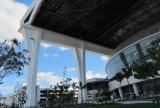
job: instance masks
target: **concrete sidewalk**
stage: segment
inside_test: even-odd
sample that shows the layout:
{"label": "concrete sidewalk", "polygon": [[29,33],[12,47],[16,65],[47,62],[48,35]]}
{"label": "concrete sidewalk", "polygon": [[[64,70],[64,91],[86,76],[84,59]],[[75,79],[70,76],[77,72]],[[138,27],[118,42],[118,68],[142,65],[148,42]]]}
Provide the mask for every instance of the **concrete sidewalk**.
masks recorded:
{"label": "concrete sidewalk", "polygon": [[[123,104],[131,104],[144,103],[154,103],[151,101],[145,101],[141,100],[143,101],[124,101]],[[119,103],[123,103],[121,102],[116,102]]]}

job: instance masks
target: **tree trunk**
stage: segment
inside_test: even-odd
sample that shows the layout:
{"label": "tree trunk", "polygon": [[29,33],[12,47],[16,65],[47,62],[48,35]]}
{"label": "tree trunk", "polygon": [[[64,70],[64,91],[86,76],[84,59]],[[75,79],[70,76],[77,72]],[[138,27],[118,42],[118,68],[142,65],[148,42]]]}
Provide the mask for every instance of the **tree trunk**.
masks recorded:
{"label": "tree trunk", "polygon": [[[148,77],[150,88],[150,90],[152,86],[151,85],[151,81],[149,77]],[[151,94],[153,98],[154,97],[153,90],[151,90],[150,92],[150,96]]]}
{"label": "tree trunk", "polygon": [[146,93],[144,87],[144,83],[142,82],[142,78],[141,80],[143,91],[144,96],[146,96]]}
{"label": "tree trunk", "polygon": [[132,99],[132,97],[130,88],[128,79],[127,79],[129,90],[131,101]]}
{"label": "tree trunk", "polygon": [[[123,89],[122,91],[122,98],[124,101]],[[122,90],[122,86],[120,82],[121,88]]]}

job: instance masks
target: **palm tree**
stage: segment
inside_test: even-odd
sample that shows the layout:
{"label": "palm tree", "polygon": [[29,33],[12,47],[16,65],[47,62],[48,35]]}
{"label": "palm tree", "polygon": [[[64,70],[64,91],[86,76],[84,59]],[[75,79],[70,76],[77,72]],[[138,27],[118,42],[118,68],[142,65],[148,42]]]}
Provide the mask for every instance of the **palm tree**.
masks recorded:
{"label": "palm tree", "polygon": [[[119,82],[121,87],[122,87],[121,83],[124,78],[124,75],[120,72],[115,75],[115,80]],[[124,96],[121,97],[124,98]],[[123,96],[123,91],[122,94]]]}
{"label": "palm tree", "polygon": [[82,90],[86,88],[88,86],[86,85],[82,85],[82,82],[80,80],[79,85],[77,88],[79,88],[81,91],[81,101],[83,105],[83,101]]}
{"label": "palm tree", "polygon": [[[75,93],[75,91],[77,87],[76,84],[76,82],[73,82],[72,87],[74,91],[74,95]],[[74,106],[75,104],[75,96],[74,98]]]}
{"label": "palm tree", "polygon": [[131,75],[132,77],[132,69],[128,69],[128,71],[126,68],[122,68],[122,71],[124,75],[124,78],[126,78],[128,83],[129,91],[131,99],[132,100],[131,90],[130,89],[129,82],[128,78],[129,79]]}

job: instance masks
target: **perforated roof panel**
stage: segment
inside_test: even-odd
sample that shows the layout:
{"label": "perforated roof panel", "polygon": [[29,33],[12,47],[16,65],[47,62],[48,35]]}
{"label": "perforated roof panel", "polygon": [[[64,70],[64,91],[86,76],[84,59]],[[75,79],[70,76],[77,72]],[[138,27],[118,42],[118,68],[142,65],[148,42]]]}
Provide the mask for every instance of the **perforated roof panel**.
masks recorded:
{"label": "perforated roof panel", "polygon": [[44,0],[44,1],[37,13],[32,25],[63,34],[90,42],[103,46],[111,48],[115,48],[121,43],[131,36],[139,31],[144,29],[160,21],[160,0]]}

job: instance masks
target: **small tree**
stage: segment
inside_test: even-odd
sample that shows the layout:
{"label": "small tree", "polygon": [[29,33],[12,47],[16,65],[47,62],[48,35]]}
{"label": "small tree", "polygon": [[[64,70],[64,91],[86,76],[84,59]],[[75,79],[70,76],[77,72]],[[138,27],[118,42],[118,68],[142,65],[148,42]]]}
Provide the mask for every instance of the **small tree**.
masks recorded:
{"label": "small tree", "polygon": [[[150,86],[148,90],[152,90],[151,80],[150,79],[151,77],[154,78],[159,75],[157,70],[158,70],[157,66],[153,63],[152,62],[148,62],[147,64],[147,62],[143,64],[137,64],[134,66],[133,67],[133,71],[137,73],[136,75],[135,73],[136,77],[137,77],[141,79],[141,80],[144,79],[144,80],[148,79],[149,83],[149,87]],[[146,95],[145,92],[144,93],[144,95]],[[144,91],[144,87],[143,90]]]}
{"label": "small tree", "polygon": [[13,74],[18,75],[16,76],[20,76],[24,73],[21,72],[24,67],[27,63],[26,58],[24,55],[25,51],[26,52],[28,51],[24,49],[25,50],[21,50],[20,47],[20,43],[17,39],[13,39],[11,40],[6,40],[2,43],[0,43],[0,81],[2,81],[5,77],[10,75]]}
{"label": "small tree", "polygon": [[145,69],[146,73],[149,80],[150,80],[150,77],[154,78],[159,75],[158,70],[157,72],[158,68],[154,63],[151,62],[149,62],[142,65],[146,68]]}
{"label": "small tree", "polygon": [[[74,91],[74,96],[76,95],[75,93],[76,87],[77,89],[76,82],[73,82],[72,87]],[[75,96],[74,98],[74,106],[76,104],[75,99]]]}
{"label": "small tree", "polygon": [[132,69],[128,69],[128,71],[126,68],[122,68],[122,71],[124,75],[124,78],[126,78],[128,83],[129,90],[131,101],[132,99],[131,90],[129,84],[129,80],[128,80],[132,75]]}
{"label": "small tree", "polygon": [[100,84],[97,89],[96,98],[99,98],[97,99],[101,101],[101,102],[110,100],[111,98],[110,91],[109,93],[108,79],[107,78],[105,79],[100,82]]}
{"label": "small tree", "polygon": [[[160,37],[158,37],[153,41],[152,41],[150,45],[151,45],[151,47],[146,49],[147,52],[149,57],[155,65],[157,67],[157,71],[160,67]],[[156,87],[154,87],[150,88],[156,92],[160,92],[160,89]],[[158,104],[159,102],[159,98],[156,99],[158,99],[157,102]]]}
{"label": "small tree", "polygon": [[134,64],[136,65],[133,65],[132,69],[133,67],[134,77],[135,78],[139,80],[141,80],[141,85],[143,90],[144,96],[146,96],[146,93],[144,87],[144,82],[142,80],[146,80],[147,79],[146,70],[145,72],[145,67],[143,65],[139,64]]}
{"label": "small tree", "polygon": [[49,106],[49,101],[50,95],[51,97],[50,90],[49,89],[45,89],[44,91],[43,89],[43,94],[45,95],[46,99],[46,106]]}
{"label": "small tree", "polygon": [[58,97],[57,101],[58,99],[60,104],[59,104],[62,108],[62,105],[64,105],[68,102],[70,102],[70,100],[73,100],[74,92],[69,92],[68,88],[69,89],[71,85],[71,83],[70,83],[72,79],[70,78],[66,78],[67,74],[66,73],[66,65],[65,67],[62,74],[63,74],[63,77],[61,82],[59,83],[61,84],[58,84],[54,87],[58,88],[55,90],[59,90],[55,92],[59,92],[57,93]]}
{"label": "small tree", "polygon": [[79,84],[80,85],[76,87],[79,88],[81,91],[81,102],[83,106],[83,101],[82,90],[86,88],[88,86],[86,85],[82,85],[82,82],[80,80]]}
{"label": "small tree", "polygon": [[[74,100],[74,94],[73,90],[71,93],[68,89],[69,89],[71,85],[75,85],[77,83],[72,84],[70,83],[72,79],[70,78],[66,78],[66,66],[65,68],[62,74],[63,74],[63,77],[58,85],[58,82],[57,85],[54,85],[54,88],[50,88],[50,89],[44,91],[43,94],[46,95],[47,100],[46,102],[48,107],[51,103],[53,107],[53,104],[57,104],[56,105],[61,107],[61,108],[68,103],[73,100]],[[42,103],[41,101],[40,103]]]}
{"label": "small tree", "polygon": [[150,62],[148,63],[143,64],[146,68],[145,67],[146,71],[146,75],[147,75],[150,86],[148,90],[149,91],[151,91],[152,96],[154,96],[153,91],[153,85],[152,87],[150,78],[154,78],[159,75],[158,70],[157,72],[158,69],[156,65],[154,63]]}
{"label": "small tree", "polygon": [[59,106],[62,107],[72,100],[74,99],[74,92],[71,92],[68,90],[71,85],[69,82],[72,80],[68,78],[67,78],[64,80],[65,82],[66,83],[60,82],[61,83],[54,86],[53,94],[55,95],[57,103],[59,103]]}
{"label": "small tree", "polygon": [[[122,87],[121,83],[124,78],[124,75],[120,72],[115,75],[115,80],[119,82],[120,83],[120,87]],[[123,91],[122,93],[122,97],[124,100]]]}
{"label": "small tree", "polygon": [[151,47],[146,49],[147,52],[150,59],[152,59],[152,61],[154,61],[156,66],[159,68],[160,66],[160,37],[158,37],[153,41],[152,41],[150,45],[151,45]]}
{"label": "small tree", "polygon": [[18,82],[17,85],[15,87],[14,91],[14,95],[11,97],[12,101],[12,108],[18,108],[18,107],[22,108],[26,102],[27,100],[27,96],[26,91],[23,87],[19,87],[19,86]]}

